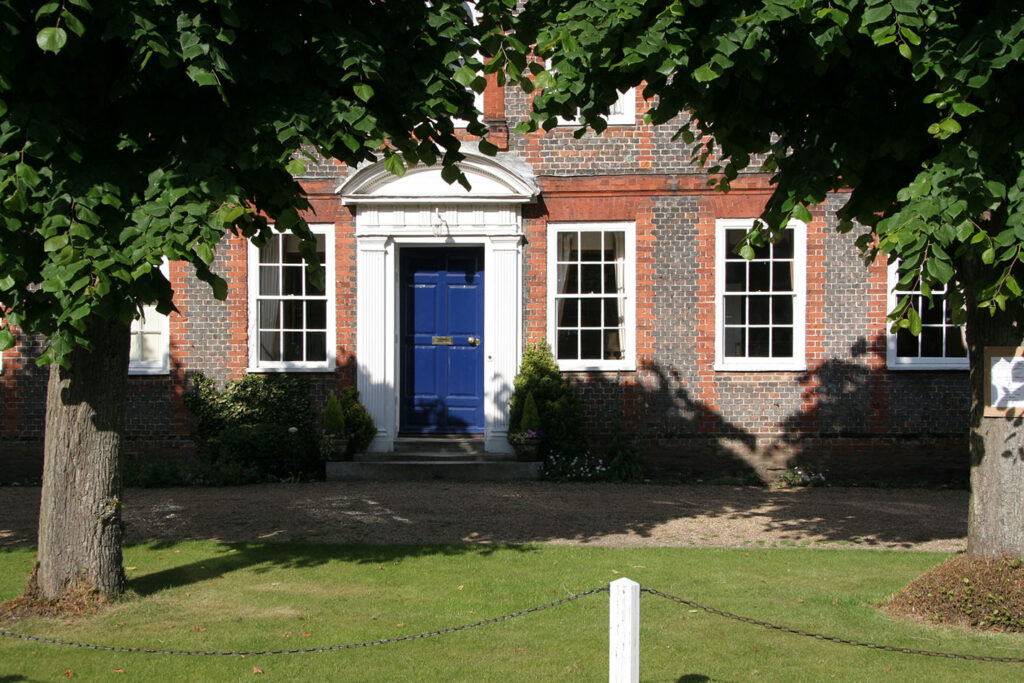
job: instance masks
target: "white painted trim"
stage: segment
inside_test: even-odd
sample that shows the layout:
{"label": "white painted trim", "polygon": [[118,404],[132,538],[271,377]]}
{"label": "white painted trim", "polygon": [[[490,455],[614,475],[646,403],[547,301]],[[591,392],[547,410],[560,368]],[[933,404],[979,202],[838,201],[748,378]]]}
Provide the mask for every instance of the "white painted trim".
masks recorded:
{"label": "white painted trim", "polygon": [[400,177],[390,173],[380,161],[361,167],[344,181],[336,190],[342,196],[343,205],[379,204],[394,208],[400,204],[468,204],[487,205],[506,204],[517,205],[531,201],[539,194],[539,186],[526,168],[514,169],[510,160],[507,165],[496,159],[467,151],[466,159],[458,164],[472,187],[468,190],[458,183],[449,184],[442,178],[440,166],[415,166]]}
{"label": "white painted trim", "polygon": [[[153,315],[159,316],[161,323],[161,332],[160,339],[162,352],[159,359],[148,361],[142,361],[130,360],[128,372],[129,376],[143,376],[166,375],[170,373],[169,360],[169,315],[164,315],[157,313],[154,306],[145,306],[153,310]],[[165,257],[158,269],[164,276],[169,278],[169,269],[167,260]],[[131,334],[136,334],[133,330]],[[134,325],[136,321],[131,323]]]}
{"label": "white painted trim", "polygon": [[805,347],[806,329],[806,224],[798,220],[791,220],[787,226],[794,230],[793,277],[794,296],[793,307],[793,356],[788,358],[749,357],[745,358],[724,357],[724,316],[726,229],[751,229],[755,219],[716,219],[715,249],[715,371],[802,371],[806,369]]}
{"label": "white painted trim", "polygon": [[[635,88],[630,88],[625,92],[619,93],[618,98],[609,113],[604,117],[608,126],[631,126],[636,124],[636,93]],[[570,118],[556,117],[560,125],[580,125],[580,118],[578,117]]]}
{"label": "white painted trim", "polygon": [[[325,257],[324,270],[327,305],[326,326],[326,359],[322,361],[259,361],[258,314],[257,297],[259,290],[259,250],[250,240],[247,245],[247,297],[248,319],[247,333],[249,354],[247,372],[252,373],[299,372],[333,372],[336,368],[337,339],[336,330],[336,295],[337,283],[335,275],[335,225],[327,223],[309,224],[310,230],[315,234],[325,234]],[[274,233],[280,237],[291,233]]]}
{"label": "white painted trim", "polygon": [[523,239],[519,207],[482,204],[431,205],[422,197],[417,205],[401,204],[360,206],[356,214],[357,288],[357,385],[364,404],[378,426],[378,434],[368,449],[375,452],[391,452],[399,429],[401,358],[397,351],[399,322],[399,251],[406,246],[482,246],[484,250],[485,294],[484,311],[484,368],[485,450],[492,452],[512,452],[507,440],[508,402],[520,358],[522,293],[521,276]]}
{"label": "white painted trim", "polygon": [[[969,357],[901,357],[897,355],[897,335],[890,331],[889,320],[886,324],[886,364],[888,369],[900,371],[953,370],[969,370]],[[897,262],[892,262],[887,269],[887,311],[894,311],[900,296],[896,293],[899,279]]]}
{"label": "white painted trim", "polygon": [[547,339],[557,358],[557,327],[555,302],[557,291],[557,236],[559,232],[580,231],[603,232],[620,231],[625,233],[624,271],[625,309],[624,339],[625,353],[623,358],[618,360],[557,360],[560,371],[636,371],[636,223],[631,221],[611,222],[550,222],[547,226]]}

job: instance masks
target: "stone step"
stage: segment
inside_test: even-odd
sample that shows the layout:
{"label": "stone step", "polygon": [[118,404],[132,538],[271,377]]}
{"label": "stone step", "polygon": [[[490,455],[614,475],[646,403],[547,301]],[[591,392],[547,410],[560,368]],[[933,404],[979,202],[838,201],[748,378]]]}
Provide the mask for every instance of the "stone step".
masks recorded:
{"label": "stone step", "polygon": [[465,453],[441,451],[430,452],[418,451],[416,452],[362,453],[354,457],[354,461],[365,462],[441,462],[445,461],[452,462],[491,462],[516,461],[515,453],[490,453],[486,452],[472,453]]}
{"label": "stone step", "polygon": [[408,454],[429,453],[443,453],[476,455],[484,453],[484,441],[483,437],[448,436],[428,437],[397,437],[394,442],[394,453]]}
{"label": "stone step", "polygon": [[358,460],[326,463],[326,478],[330,481],[420,481],[431,480],[496,481],[535,480],[540,478],[541,462],[518,462],[513,460],[493,461],[440,460],[432,461],[370,461]]}

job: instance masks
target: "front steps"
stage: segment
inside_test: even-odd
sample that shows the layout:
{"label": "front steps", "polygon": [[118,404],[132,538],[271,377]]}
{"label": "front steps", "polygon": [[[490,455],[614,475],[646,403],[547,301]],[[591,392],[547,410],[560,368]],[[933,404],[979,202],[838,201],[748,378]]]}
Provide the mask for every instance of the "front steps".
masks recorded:
{"label": "front steps", "polygon": [[326,463],[326,478],[330,481],[411,481],[444,480],[483,481],[518,481],[540,479],[541,462],[516,462],[514,454],[484,452],[483,438],[447,437],[400,437],[395,440],[394,451],[389,453],[361,453],[352,461],[330,462]]}

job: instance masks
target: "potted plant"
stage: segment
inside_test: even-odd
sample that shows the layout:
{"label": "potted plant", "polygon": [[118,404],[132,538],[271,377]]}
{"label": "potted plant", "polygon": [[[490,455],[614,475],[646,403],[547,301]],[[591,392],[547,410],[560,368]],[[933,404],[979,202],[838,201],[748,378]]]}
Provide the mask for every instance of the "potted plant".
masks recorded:
{"label": "potted plant", "polygon": [[524,402],[522,415],[519,422],[519,429],[509,433],[509,441],[516,453],[518,461],[534,461],[539,459],[540,449],[545,433],[542,428],[539,412],[532,392],[528,392]]}

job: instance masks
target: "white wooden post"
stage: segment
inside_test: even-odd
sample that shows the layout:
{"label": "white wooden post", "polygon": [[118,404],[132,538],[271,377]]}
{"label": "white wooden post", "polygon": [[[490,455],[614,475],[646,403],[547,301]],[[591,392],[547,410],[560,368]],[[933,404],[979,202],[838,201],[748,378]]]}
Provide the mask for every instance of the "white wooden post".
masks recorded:
{"label": "white wooden post", "polygon": [[609,642],[609,683],[639,683],[639,664],[640,642],[639,634],[640,614],[640,584],[627,578],[622,578],[610,583]]}

